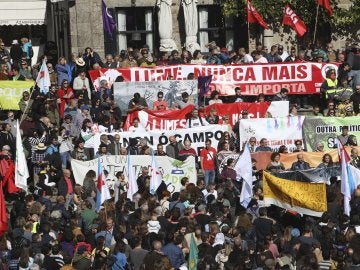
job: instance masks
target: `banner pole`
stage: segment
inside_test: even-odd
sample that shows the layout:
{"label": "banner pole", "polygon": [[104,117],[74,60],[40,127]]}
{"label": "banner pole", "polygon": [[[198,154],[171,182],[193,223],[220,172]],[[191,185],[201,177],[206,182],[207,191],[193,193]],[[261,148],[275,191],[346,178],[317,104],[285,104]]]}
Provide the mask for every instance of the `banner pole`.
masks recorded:
{"label": "banner pole", "polygon": [[319,9],[319,3],[317,6],[316,13],[315,24],[314,28],[313,43],[315,45],[316,38],[317,28],[318,21]]}

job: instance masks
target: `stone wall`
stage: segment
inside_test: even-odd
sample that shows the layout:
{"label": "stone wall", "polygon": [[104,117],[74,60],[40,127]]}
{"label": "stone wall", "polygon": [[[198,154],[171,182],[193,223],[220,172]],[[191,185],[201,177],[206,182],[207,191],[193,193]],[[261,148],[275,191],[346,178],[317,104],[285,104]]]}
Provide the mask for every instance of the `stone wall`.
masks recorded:
{"label": "stone wall", "polygon": [[[104,37],[101,10],[101,1],[97,0],[76,0],[74,5],[70,7],[70,26],[71,48],[71,52],[83,52],[86,46],[91,47],[100,54],[101,57],[104,57]],[[179,50],[185,41],[183,18],[181,6],[181,0],[173,0],[171,9],[173,18],[173,39],[178,47]],[[107,8],[128,7],[156,7],[156,0],[106,0]],[[282,44],[287,51],[294,44],[296,44],[296,39],[294,31],[289,34],[284,33],[281,31],[273,34],[273,37],[269,37],[264,43],[269,44]],[[212,5],[218,2],[215,0],[199,0],[197,5]],[[344,46],[345,41],[344,39],[340,39],[334,42],[334,49],[339,49]],[[347,8],[351,5],[351,0],[342,0],[340,6],[343,8]],[[255,41],[253,38],[250,42],[251,46],[250,51],[255,48]]]}

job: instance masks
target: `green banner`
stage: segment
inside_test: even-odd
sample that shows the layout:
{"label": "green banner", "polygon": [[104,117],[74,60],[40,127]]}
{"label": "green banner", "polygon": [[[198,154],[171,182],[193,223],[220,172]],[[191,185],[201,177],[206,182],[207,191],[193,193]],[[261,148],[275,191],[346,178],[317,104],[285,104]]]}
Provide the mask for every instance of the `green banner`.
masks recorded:
{"label": "green banner", "polygon": [[19,108],[18,104],[22,96],[22,93],[27,90],[28,91],[34,85],[34,81],[0,81],[0,109],[3,110],[19,110]]}
{"label": "green banner", "polygon": [[349,126],[349,135],[354,135],[358,138],[360,138],[360,117],[355,116],[353,117],[344,117],[346,118],[338,117],[305,117],[303,124],[303,137],[306,144],[307,151],[315,151],[318,142],[322,142],[324,145],[324,150],[335,148],[336,144],[335,140],[337,136],[341,134],[341,126]]}

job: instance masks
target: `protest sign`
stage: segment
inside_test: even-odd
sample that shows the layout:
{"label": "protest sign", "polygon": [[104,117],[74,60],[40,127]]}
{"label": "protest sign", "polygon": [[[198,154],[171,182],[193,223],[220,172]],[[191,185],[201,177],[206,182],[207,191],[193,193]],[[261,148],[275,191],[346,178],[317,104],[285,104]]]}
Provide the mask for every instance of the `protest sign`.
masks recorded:
{"label": "protest sign", "polygon": [[34,81],[0,81],[0,109],[3,110],[19,110],[19,108],[18,104],[21,98],[22,98],[22,94],[25,90],[30,92],[30,88],[34,85]]}
{"label": "protest sign", "polygon": [[[234,87],[240,87],[243,95],[256,95],[263,93],[266,95],[273,95],[280,92],[281,88],[288,88],[291,94],[312,94],[320,92],[320,87],[326,77],[325,74],[329,68],[337,69],[337,65],[332,63],[322,63],[306,62],[304,63],[278,63],[239,65],[231,65],[227,66],[221,65],[188,65],[160,66],[152,68],[145,68],[137,67],[116,69],[127,82],[144,81],[166,81],[168,77],[172,77],[176,80],[186,80],[189,73],[194,73],[195,77],[213,75],[210,87],[210,91],[216,89],[222,95],[234,95]],[[92,81],[96,81],[108,71],[106,68],[99,70],[90,70],[89,73]]]}
{"label": "protest sign", "polygon": [[181,94],[184,92],[188,93],[190,102],[197,105],[197,80],[168,80],[164,81],[158,81],[124,82],[114,82],[114,99],[117,104],[123,113],[126,114],[128,110],[128,106],[130,101],[135,93],[139,93],[141,97],[145,98],[149,109],[153,109],[153,102],[157,100],[157,93],[162,90],[163,94],[163,100],[168,103],[168,108],[173,108],[176,102],[181,100]]}
{"label": "protest sign", "polygon": [[[196,178],[195,157],[188,157],[185,161],[181,161],[165,156],[155,156],[159,170],[162,175],[163,180],[170,192],[176,192],[180,191],[181,184],[180,181],[182,177],[188,177],[191,183],[196,183]],[[108,172],[111,179],[115,179],[115,174],[120,171],[124,172],[126,179],[128,175],[127,162],[128,156],[111,156],[103,156],[99,158],[101,163]],[[89,170],[93,170],[97,173],[98,163],[97,159],[86,161],[81,161],[72,159],[71,163],[72,169],[76,183],[82,185],[85,175]],[[142,167],[146,167],[151,168],[152,156],[148,156],[132,155],[131,160],[135,173],[136,178],[140,175]],[[112,183],[108,183],[109,185],[113,185]]]}
{"label": "protest sign", "polygon": [[304,182],[282,179],[272,175],[268,172],[264,172],[263,175],[264,202],[267,204],[273,204],[288,210],[294,210],[299,213],[320,217],[327,210],[326,189],[326,183],[312,183]]}
{"label": "protest sign", "polygon": [[[169,136],[175,136],[177,139],[177,141],[182,143],[186,140],[190,140],[192,144],[192,148],[194,148],[198,154],[205,145],[205,141],[209,138],[212,142],[212,147],[217,148],[218,142],[222,136],[223,132],[228,131],[228,126],[218,125],[208,125],[194,128],[182,129],[166,131],[167,132],[160,131],[134,132],[123,132],[119,133],[121,138],[120,141],[123,147],[128,147],[130,138],[135,138],[137,139],[146,138],[148,142],[149,146],[155,149],[159,143],[165,146],[169,144]],[[117,133],[98,133],[94,135],[94,145],[95,153],[98,149],[100,144],[100,136],[103,134],[107,134],[113,136]]]}
{"label": "protest sign", "polygon": [[306,149],[309,151],[315,151],[317,142],[323,142],[325,150],[329,149],[336,148],[336,137],[341,134],[341,130],[342,126],[349,126],[349,134],[355,135],[358,138],[360,138],[360,117],[356,116],[351,117],[306,117],[303,126],[303,130]]}
{"label": "protest sign", "polygon": [[243,119],[240,122],[240,145],[242,145],[250,139],[250,137],[255,137],[259,143],[262,138],[266,138],[269,142],[269,146],[273,151],[277,151],[281,145],[286,145],[289,151],[292,152],[295,148],[295,140],[303,140],[302,129],[303,122],[304,120],[304,116],[299,116],[293,117],[289,117],[269,118],[265,118]]}
{"label": "protest sign", "polygon": [[[268,102],[250,103],[242,102],[227,104],[214,104],[200,109],[200,113],[204,118],[208,115],[211,108],[215,108],[216,112],[219,117],[220,124],[224,115],[229,116],[229,122],[232,127],[241,119],[241,113],[244,109],[248,111],[248,117],[253,118],[260,118],[264,117],[269,113],[274,117],[283,117],[288,115],[288,111],[289,101],[276,101],[274,102]],[[146,110],[129,113],[124,124],[124,130],[128,130],[135,118],[138,118],[141,122],[138,124],[149,130],[172,130],[186,127],[186,120],[194,107],[194,105],[190,105],[180,110],[168,110],[164,111]]]}

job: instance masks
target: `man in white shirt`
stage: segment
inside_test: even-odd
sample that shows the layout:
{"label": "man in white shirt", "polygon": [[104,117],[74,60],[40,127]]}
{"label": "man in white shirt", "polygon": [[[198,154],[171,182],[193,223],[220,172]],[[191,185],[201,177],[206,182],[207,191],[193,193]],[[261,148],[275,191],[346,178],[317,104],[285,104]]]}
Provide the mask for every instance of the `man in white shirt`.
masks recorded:
{"label": "man in white shirt", "polygon": [[256,51],[255,53],[254,60],[255,60],[254,63],[268,63],[268,60],[262,55],[260,51]]}
{"label": "man in white shirt", "polygon": [[241,58],[241,62],[246,64],[250,64],[254,62],[254,60],[252,56],[246,53],[246,52],[245,48],[239,48],[238,53]]}

